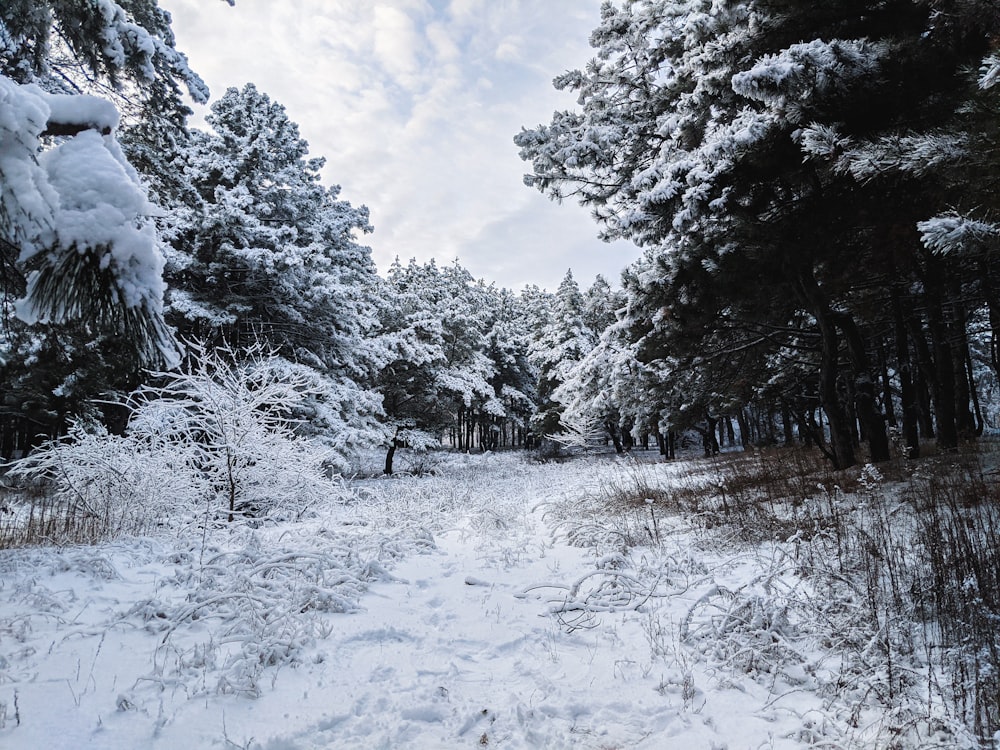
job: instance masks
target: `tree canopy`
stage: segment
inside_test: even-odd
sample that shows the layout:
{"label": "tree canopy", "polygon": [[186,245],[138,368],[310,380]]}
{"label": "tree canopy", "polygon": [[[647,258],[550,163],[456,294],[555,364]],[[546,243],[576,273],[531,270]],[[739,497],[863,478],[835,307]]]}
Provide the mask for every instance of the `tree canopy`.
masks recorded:
{"label": "tree canopy", "polygon": [[[811,360],[815,379],[804,391],[792,382],[774,392],[794,414],[808,411],[810,400],[822,407],[829,423],[829,453],[838,467],[856,462],[852,422],[856,418],[874,461],[888,457],[884,405],[891,394],[876,386],[875,354],[893,336],[897,372],[911,370],[922,346],[930,352],[919,367],[933,392],[937,436],[946,449],[971,429],[964,317],[955,307],[977,291],[966,264],[943,256],[935,242],[990,234],[989,222],[954,211],[939,184],[963,160],[970,161],[969,140],[987,138],[976,106],[993,80],[998,13],[993,3],[839,2],[812,5],[763,0],[728,3],[636,0],[602,7],[602,22],[591,37],[597,54],[586,68],[557,77],[555,87],[577,92],[581,110],[555,113],[550,124],[523,131],[514,139],[533,168],[525,182],[556,198],[575,197],[593,210],[603,236],[630,238],[646,251],[627,277],[626,325],[640,361],[672,374],[651,397],[662,404],[666,417],[683,423],[743,405],[796,361]],[[903,414],[917,414],[916,397],[907,386]]]}

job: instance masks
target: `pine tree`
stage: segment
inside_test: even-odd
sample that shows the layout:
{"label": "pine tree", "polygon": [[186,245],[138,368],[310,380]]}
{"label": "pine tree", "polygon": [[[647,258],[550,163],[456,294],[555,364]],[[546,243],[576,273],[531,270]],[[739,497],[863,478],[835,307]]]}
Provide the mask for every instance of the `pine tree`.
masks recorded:
{"label": "pine tree", "polygon": [[566,381],[572,368],[586,356],[596,342],[596,337],[585,321],[584,298],[571,271],[567,271],[554,296],[551,318],[541,327],[531,347],[532,362],[539,372],[537,391],[539,406],[531,421],[532,430],[537,436],[546,437],[557,434],[560,430],[560,420],[564,407],[555,398],[556,389]]}
{"label": "pine tree", "polygon": [[[619,8],[607,3],[592,41],[598,53],[586,70],[561,75],[555,85],[578,92],[583,112],[556,113],[551,124],[522,132],[515,140],[534,169],[526,182],[556,197],[574,194],[593,209],[604,236],[630,238],[647,249],[625,284],[630,297],[626,322],[642,362],[674,367],[704,403],[737,403],[772,378],[778,353],[811,344],[819,365],[817,392],[829,422],[833,463],[842,467],[856,462],[853,431],[859,424],[873,461],[888,457],[888,443],[878,397],[874,331],[886,328],[891,285],[901,276],[922,288],[920,300],[903,298],[904,313],[932,343],[936,414],[945,448],[955,444],[956,403],[969,398],[960,354],[949,342],[964,339],[962,316],[948,318],[964,276],[922,254],[916,228],[942,199],[928,172],[947,161],[960,139],[947,131],[962,105],[963,67],[979,64],[997,27],[997,9],[986,3],[836,2],[816,5],[763,0],[728,3],[635,0]],[[888,164],[911,160],[927,169],[902,176]],[[728,365],[738,358],[754,369],[750,381]],[[922,150],[913,149],[906,128],[921,128]],[[928,138],[936,134],[938,154],[928,161]]]}
{"label": "pine tree", "polygon": [[321,379],[324,398],[311,416],[314,426],[338,444],[356,442],[373,428],[379,397],[362,386],[376,365],[365,352],[363,342],[376,326],[372,295],[379,284],[369,248],[358,243],[356,234],[371,232],[366,207],[356,208],[339,199],[339,186],[324,187],[319,180],[323,159],[309,158],[308,145],[282,107],[249,83],[242,90],[230,89],[214,104],[206,120],[213,133],[194,132],[183,160],[184,178],[192,189],[167,234],[171,243],[166,274],[171,286],[167,315],[183,337],[226,343],[234,352],[262,343],[290,362],[313,369]]}

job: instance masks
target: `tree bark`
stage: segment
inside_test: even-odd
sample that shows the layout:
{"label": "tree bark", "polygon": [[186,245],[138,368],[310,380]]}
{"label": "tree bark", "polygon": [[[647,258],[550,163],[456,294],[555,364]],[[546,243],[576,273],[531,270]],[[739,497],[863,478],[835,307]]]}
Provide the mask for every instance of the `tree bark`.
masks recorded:
{"label": "tree bark", "polygon": [[974,385],[970,366],[967,370],[967,364],[971,365],[971,354],[968,343],[968,315],[960,298],[961,292],[956,283],[951,290],[951,301],[949,306],[952,312],[949,328],[951,333],[950,340],[953,345],[953,362],[955,385],[956,429],[961,440],[974,440],[977,435],[977,425],[973,410],[973,397]]}
{"label": "tree bark", "polygon": [[893,317],[895,348],[898,375],[900,382],[902,417],[902,431],[906,446],[907,458],[913,459],[918,458],[920,453],[918,427],[920,408],[917,392],[913,382],[906,327],[902,312],[902,308],[898,286],[894,284],[891,290],[891,302]]}
{"label": "tree bark", "polygon": [[384,475],[392,475],[393,471],[393,462],[395,453],[398,446],[398,439],[394,437],[389,446],[386,457],[384,467]]}

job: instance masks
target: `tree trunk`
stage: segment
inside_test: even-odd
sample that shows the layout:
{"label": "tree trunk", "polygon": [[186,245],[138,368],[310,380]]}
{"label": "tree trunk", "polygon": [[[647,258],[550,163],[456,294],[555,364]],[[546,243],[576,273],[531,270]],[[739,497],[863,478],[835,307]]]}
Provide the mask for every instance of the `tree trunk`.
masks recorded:
{"label": "tree trunk", "polygon": [[752,444],[751,433],[751,428],[749,422],[746,417],[745,410],[741,407],[736,414],[737,421],[740,432],[740,439],[741,445],[744,450],[749,450]]}
{"label": "tree trunk", "polygon": [[795,439],[793,422],[790,408],[786,402],[782,401],[781,408],[781,415],[783,430],[783,441],[786,446],[790,446],[794,444]]}
{"label": "tree trunk", "polygon": [[821,406],[826,415],[829,427],[832,459],[835,469],[843,469],[855,465],[857,461],[853,445],[851,418],[841,399],[838,387],[839,371],[839,336],[832,312],[810,268],[799,275],[799,287],[804,299],[817,322],[821,340],[820,393]]}
{"label": "tree trunk", "polygon": [[891,290],[891,303],[893,315],[895,350],[898,375],[900,382],[903,438],[906,444],[907,458],[914,459],[920,455],[918,428],[920,409],[917,391],[913,383],[906,327],[903,316],[898,286],[894,284]]}
{"label": "tree trunk", "polygon": [[707,428],[703,434],[703,446],[706,457],[717,455],[720,451],[716,433],[717,419],[706,415]]}
{"label": "tree trunk", "polygon": [[931,387],[928,383],[933,383],[935,379],[935,369],[932,357],[924,334],[922,325],[911,317],[908,321],[908,327],[915,351],[917,367],[914,373],[918,401],[920,405],[919,423],[921,436],[926,439],[935,438],[934,419],[934,412],[932,405]]}
{"label": "tree trunk", "polygon": [[971,373],[966,370],[966,363],[972,360],[968,344],[967,327],[967,316],[964,306],[960,300],[960,289],[952,288],[950,308],[953,312],[950,328],[950,338],[953,348],[953,365],[955,385],[956,429],[960,438],[964,440],[974,440],[977,434],[977,428],[971,402],[972,396],[970,386]]}
{"label": "tree trunk", "polygon": [[975,429],[975,437],[980,437],[983,433],[985,426],[973,370],[973,364],[970,349],[966,346],[966,362],[968,377],[968,385],[972,400],[976,422]]}
{"label": "tree trunk", "polygon": [[391,442],[387,452],[384,467],[384,475],[392,475],[393,471],[393,462],[395,453],[398,446],[398,439],[394,438]]}
{"label": "tree trunk", "polygon": [[889,443],[884,420],[876,405],[875,392],[875,385],[864,341],[859,328],[851,315],[847,313],[836,313],[838,325],[844,333],[854,372],[854,401],[862,428],[869,447],[870,460],[874,462],[886,461],[890,458]]}
{"label": "tree trunk", "polygon": [[605,422],[605,428],[613,443],[616,453],[620,454],[624,453],[624,448],[617,428],[615,424],[609,420]]}
{"label": "tree trunk", "polygon": [[956,451],[958,446],[958,434],[956,422],[955,384],[953,353],[943,307],[943,295],[941,275],[944,271],[928,257],[927,263],[928,267],[923,279],[923,283],[934,364],[934,378],[932,382],[934,398],[937,441],[940,448],[946,451]]}
{"label": "tree trunk", "polygon": [[878,346],[878,354],[879,372],[881,379],[881,384],[886,422],[889,426],[894,428],[898,427],[889,373],[888,363],[888,359],[884,340],[880,340]]}

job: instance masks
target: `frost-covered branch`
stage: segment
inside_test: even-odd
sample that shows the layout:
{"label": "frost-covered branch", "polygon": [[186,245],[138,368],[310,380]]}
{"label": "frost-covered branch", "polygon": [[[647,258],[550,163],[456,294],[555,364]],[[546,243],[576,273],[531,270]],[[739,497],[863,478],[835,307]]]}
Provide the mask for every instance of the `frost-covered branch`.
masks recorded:
{"label": "frost-covered branch", "polygon": [[[127,162],[112,132],[119,118],[113,104],[95,97],[50,95],[33,85],[20,85],[0,75],[0,237],[20,251],[15,262],[27,271],[27,291],[16,307],[17,315],[28,323],[90,319],[123,333],[149,358],[174,356],[173,341],[162,319],[163,259],[150,217],[156,210],[149,202],[134,169]],[[77,134],[44,151],[41,139],[52,122],[58,131],[80,130]]]}
{"label": "frost-covered branch", "polygon": [[922,242],[926,248],[937,254],[944,255],[950,254],[987,252],[996,248],[1000,242],[1000,224],[985,221],[962,215],[957,212],[949,212],[918,223],[917,228],[920,233]]}

